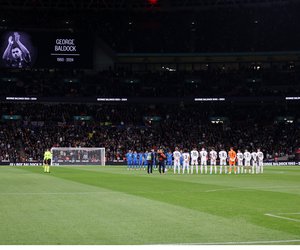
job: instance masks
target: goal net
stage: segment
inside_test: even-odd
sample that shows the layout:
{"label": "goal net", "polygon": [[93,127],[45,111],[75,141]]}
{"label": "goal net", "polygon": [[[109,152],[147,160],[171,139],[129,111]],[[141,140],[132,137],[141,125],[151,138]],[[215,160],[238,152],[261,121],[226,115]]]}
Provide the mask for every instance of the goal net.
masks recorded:
{"label": "goal net", "polygon": [[52,157],[51,161],[51,165],[57,165],[55,166],[62,165],[99,165],[104,166],[105,164],[105,148],[91,148],[83,147],[79,148],[65,147],[55,147],[51,148]]}

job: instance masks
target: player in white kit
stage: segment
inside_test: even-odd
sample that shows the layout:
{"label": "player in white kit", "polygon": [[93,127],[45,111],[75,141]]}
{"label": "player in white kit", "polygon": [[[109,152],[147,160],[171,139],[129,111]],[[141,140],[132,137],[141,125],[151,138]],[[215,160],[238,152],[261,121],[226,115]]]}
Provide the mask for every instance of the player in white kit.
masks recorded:
{"label": "player in white kit", "polygon": [[257,174],[257,152],[253,151],[251,154],[252,158],[252,174],[256,173],[255,172],[255,169]]}
{"label": "player in white kit", "polygon": [[180,160],[181,154],[178,149],[178,147],[176,147],[174,153],[173,151],[174,165],[174,174],[176,174],[176,167],[179,175],[180,173]]}
{"label": "player in white kit", "polygon": [[212,149],[209,153],[210,161],[210,174],[212,174],[213,167],[214,167],[215,173],[216,175],[217,173],[217,167],[216,165],[217,153],[214,149],[213,147]]}
{"label": "player in white kit", "polygon": [[190,155],[187,149],[184,149],[184,153],[182,154],[183,160],[183,164],[182,173],[184,174],[186,168],[187,170],[188,175],[189,173],[189,169]]}
{"label": "player in white kit", "polygon": [[227,174],[227,166],[226,162],[227,156],[227,152],[223,149],[224,150],[219,151],[220,167],[220,174],[222,174],[222,168],[224,165],[225,170],[225,174]]}
{"label": "player in white kit", "polygon": [[264,155],[259,148],[258,150],[257,148],[257,156],[258,162],[258,166],[257,166],[258,168],[256,172],[261,173],[263,173],[263,163]]}
{"label": "player in white kit", "polygon": [[242,170],[244,170],[243,167],[243,161],[244,157],[243,152],[242,154],[240,150],[238,150],[237,155],[237,166],[238,174],[245,172]]}
{"label": "player in white kit", "polygon": [[190,155],[191,153],[191,174],[193,174],[193,169],[195,165],[196,168],[196,172],[198,175],[198,163],[199,153],[195,147],[191,152]]}
{"label": "player in white kit", "polygon": [[207,152],[203,147],[201,151],[200,152],[200,156],[201,160],[200,171],[202,175],[203,171],[203,165],[205,169],[205,174],[207,174],[207,157],[208,153]]}
{"label": "player in white kit", "polygon": [[245,150],[244,155],[244,161],[245,159],[244,166],[244,170],[246,171],[244,171],[246,174],[247,170],[247,168],[250,174],[251,163],[250,165],[251,161],[251,157],[252,157],[250,152],[247,151],[249,150]]}

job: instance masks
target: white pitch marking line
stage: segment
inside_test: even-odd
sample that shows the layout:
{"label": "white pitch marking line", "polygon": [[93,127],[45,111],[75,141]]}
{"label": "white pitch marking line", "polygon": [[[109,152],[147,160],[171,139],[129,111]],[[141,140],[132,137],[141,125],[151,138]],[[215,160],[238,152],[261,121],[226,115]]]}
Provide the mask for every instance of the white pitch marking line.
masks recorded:
{"label": "white pitch marking line", "polygon": [[254,241],[236,242],[217,242],[199,243],[178,243],[175,245],[228,245],[245,244],[266,244],[271,243],[269,244],[282,243],[299,242],[300,242],[300,239],[297,239],[293,240],[280,240],[262,241]]}
{"label": "white pitch marking line", "polygon": [[277,188],[284,189],[288,189],[299,188],[299,186],[263,186],[259,187],[255,186],[245,186],[243,187],[232,187],[219,189],[215,189],[203,191],[204,192],[215,192],[219,191],[236,190],[244,190],[248,191],[253,189],[275,189],[273,188],[279,189]]}
{"label": "white pitch marking line", "polygon": [[282,219],[288,220],[296,222],[300,222],[300,220],[296,219],[294,219],[287,217],[280,216],[272,214],[264,214],[264,215],[277,218]]}
{"label": "white pitch marking line", "polygon": [[277,213],[280,214],[288,214],[286,215],[291,214],[300,214],[300,212],[297,212],[293,213]]}

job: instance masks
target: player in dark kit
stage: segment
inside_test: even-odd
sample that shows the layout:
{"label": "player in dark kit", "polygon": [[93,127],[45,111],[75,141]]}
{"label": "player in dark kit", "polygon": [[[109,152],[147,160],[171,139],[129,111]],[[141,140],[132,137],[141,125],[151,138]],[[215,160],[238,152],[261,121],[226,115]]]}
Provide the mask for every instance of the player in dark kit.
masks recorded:
{"label": "player in dark kit", "polygon": [[160,175],[162,172],[164,175],[165,171],[165,161],[167,157],[166,156],[164,153],[165,152],[161,149],[157,151],[158,157],[159,171]]}

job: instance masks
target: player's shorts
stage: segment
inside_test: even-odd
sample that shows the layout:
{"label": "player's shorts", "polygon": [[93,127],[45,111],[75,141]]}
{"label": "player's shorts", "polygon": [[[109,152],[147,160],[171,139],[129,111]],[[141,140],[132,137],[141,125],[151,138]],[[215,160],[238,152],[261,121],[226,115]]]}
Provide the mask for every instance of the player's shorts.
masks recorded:
{"label": "player's shorts", "polygon": [[226,159],[220,159],[220,165],[226,165]]}
{"label": "player's shorts", "polygon": [[189,162],[187,161],[183,161],[183,167],[189,167]]}
{"label": "player's shorts", "polygon": [[194,159],[194,161],[192,158],[191,163],[191,165],[198,165],[198,160]]}
{"label": "player's shorts", "polygon": [[243,161],[238,161],[238,166],[243,166]]}
{"label": "player's shorts", "polygon": [[214,166],[215,164],[216,166],[216,160],[210,160],[210,165]]}
{"label": "player's shorts", "polygon": [[229,165],[231,166],[235,166],[235,160],[229,160]]}
{"label": "player's shorts", "polygon": [[45,159],[44,162],[44,164],[51,165],[51,159]]}
{"label": "player's shorts", "polygon": [[179,159],[175,159],[173,164],[175,165],[173,166],[180,166],[180,160]]}
{"label": "player's shorts", "polygon": [[250,161],[245,161],[245,167],[249,167],[250,165]]}
{"label": "player's shorts", "polygon": [[207,165],[207,160],[205,159],[201,159],[201,165]]}

